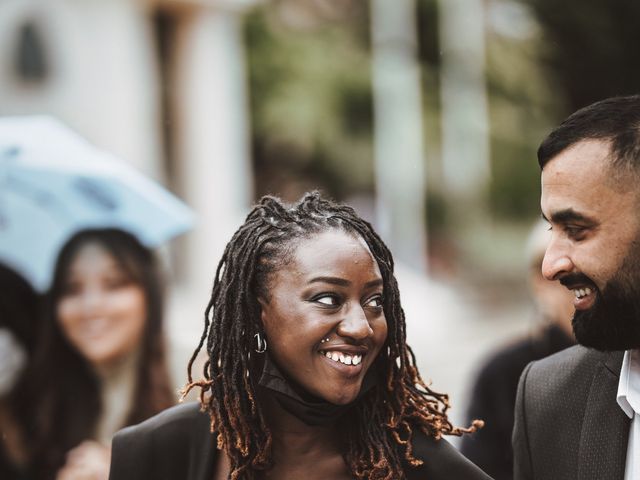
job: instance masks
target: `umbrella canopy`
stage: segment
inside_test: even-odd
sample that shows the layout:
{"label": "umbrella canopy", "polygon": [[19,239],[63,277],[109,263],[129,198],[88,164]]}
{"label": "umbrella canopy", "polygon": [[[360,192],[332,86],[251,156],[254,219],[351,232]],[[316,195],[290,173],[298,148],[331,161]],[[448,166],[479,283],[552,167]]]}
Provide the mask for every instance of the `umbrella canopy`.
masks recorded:
{"label": "umbrella canopy", "polygon": [[81,230],[93,228],[119,228],[136,236],[143,245],[153,248],[190,229],[194,222],[194,215],[190,208],[161,186],[141,174],[125,162],[97,148],[53,118],[44,116],[0,118],[0,260],[21,273],[41,292],[48,288],[58,252],[71,235]]}

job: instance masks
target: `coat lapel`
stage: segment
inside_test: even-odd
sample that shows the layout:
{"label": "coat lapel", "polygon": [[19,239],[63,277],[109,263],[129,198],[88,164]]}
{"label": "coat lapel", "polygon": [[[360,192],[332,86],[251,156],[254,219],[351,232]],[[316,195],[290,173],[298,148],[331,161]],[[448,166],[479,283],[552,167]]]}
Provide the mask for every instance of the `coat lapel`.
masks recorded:
{"label": "coat lapel", "polygon": [[597,366],[587,399],[585,413],[581,431],[578,462],[578,478],[582,480],[624,480],[626,454],[630,423],[630,419],[623,413],[616,400],[620,372],[624,352],[613,352],[604,356]]}

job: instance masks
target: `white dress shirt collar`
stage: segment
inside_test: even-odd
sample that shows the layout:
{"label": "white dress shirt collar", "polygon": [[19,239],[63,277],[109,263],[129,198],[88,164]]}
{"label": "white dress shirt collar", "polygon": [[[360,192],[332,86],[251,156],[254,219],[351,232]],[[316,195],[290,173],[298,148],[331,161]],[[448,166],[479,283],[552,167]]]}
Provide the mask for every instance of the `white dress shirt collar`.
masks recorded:
{"label": "white dress shirt collar", "polygon": [[628,439],[624,480],[640,480],[640,349],[626,351],[624,357],[619,382],[617,396],[617,401],[623,411],[631,420],[631,422]]}
{"label": "white dress shirt collar", "polygon": [[617,402],[624,412],[629,418],[633,418],[634,414],[640,414],[640,349],[627,350],[624,355],[619,382],[617,396]]}

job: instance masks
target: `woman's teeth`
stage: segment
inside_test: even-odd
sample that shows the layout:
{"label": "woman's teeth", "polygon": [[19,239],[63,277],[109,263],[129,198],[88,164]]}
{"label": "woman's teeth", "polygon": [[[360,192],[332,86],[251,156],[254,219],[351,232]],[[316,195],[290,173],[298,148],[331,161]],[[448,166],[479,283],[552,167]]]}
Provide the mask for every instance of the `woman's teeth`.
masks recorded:
{"label": "woman's teeth", "polygon": [[576,297],[576,298],[580,299],[586,296],[591,294],[592,292],[591,288],[587,287],[586,288],[574,289],[573,291]]}
{"label": "woman's teeth", "polygon": [[333,351],[327,351],[323,352],[319,352],[324,355],[329,359],[348,365],[357,365],[361,363],[362,359],[362,355],[350,355],[339,352]]}

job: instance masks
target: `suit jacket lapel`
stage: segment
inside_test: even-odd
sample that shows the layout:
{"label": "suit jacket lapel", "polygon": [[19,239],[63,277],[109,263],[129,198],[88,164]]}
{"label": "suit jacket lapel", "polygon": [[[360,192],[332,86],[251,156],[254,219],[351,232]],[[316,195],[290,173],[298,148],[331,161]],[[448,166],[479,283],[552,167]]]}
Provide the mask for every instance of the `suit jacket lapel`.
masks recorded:
{"label": "suit jacket lapel", "polygon": [[623,412],[617,403],[616,396],[624,351],[604,354],[602,361],[598,363],[589,392],[581,431],[578,462],[578,478],[582,480],[624,480],[625,466],[630,420]]}

